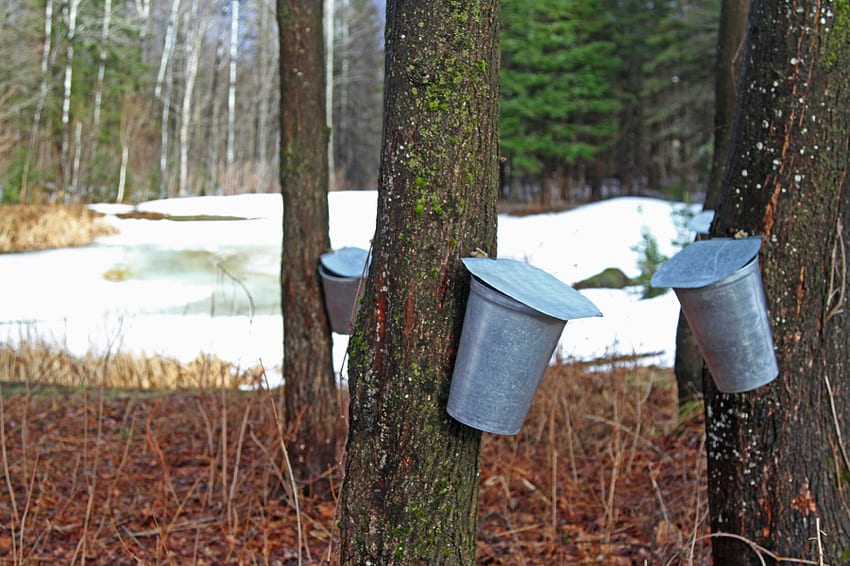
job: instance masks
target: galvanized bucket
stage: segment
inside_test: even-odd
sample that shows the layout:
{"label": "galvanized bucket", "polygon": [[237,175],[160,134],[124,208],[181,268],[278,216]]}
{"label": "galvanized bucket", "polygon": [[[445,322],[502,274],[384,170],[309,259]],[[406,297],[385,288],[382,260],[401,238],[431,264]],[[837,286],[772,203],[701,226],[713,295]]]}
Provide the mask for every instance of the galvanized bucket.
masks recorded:
{"label": "galvanized bucket", "polygon": [[694,242],[661,266],[652,279],[651,284],[657,287],[672,287],[676,293],[683,311],[717,387],[723,393],[739,393],[753,390],[774,380],[779,373],[757,256],[762,240],[756,237],[740,239],[717,239]]}
{"label": "galvanized bucket", "polygon": [[505,259],[465,258],[463,262],[472,274],[469,297],[447,407],[448,413],[458,421],[477,429],[497,434],[512,435],[520,431],[536,391],[568,319],[602,315],[598,309],[577,291],[545,272],[525,263]]}
{"label": "galvanized bucket", "polygon": [[319,272],[323,288],[324,300],[332,331],[341,334],[349,334],[363,293],[364,281],[363,277],[368,259],[368,251],[360,248],[346,247],[333,252],[322,255],[320,259]]}

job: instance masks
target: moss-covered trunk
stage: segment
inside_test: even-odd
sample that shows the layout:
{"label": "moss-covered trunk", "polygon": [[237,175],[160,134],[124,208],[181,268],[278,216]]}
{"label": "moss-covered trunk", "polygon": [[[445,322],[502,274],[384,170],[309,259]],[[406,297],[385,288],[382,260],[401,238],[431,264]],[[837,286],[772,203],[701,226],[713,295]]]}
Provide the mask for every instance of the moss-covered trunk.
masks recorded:
{"label": "moss-covered trunk", "polygon": [[331,332],[324,305],[318,269],[319,256],[329,249],[327,193],[328,189],[328,132],[325,119],[324,44],[322,29],[322,3],[278,0],[277,9],[280,43],[280,74],[281,78],[280,131],[281,188],[283,197],[283,249],[281,266],[284,339],[285,419],[290,438],[290,454],[296,477],[302,483],[310,482],[335,465],[335,433],[338,414],[337,392],[332,364]]}
{"label": "moss-covered trunk", "polygon": [[465,306],[468,276],[459,258],[472,255],[477,248],[496,255],[496,202],[498,191],[498,30],[499,14],[496,0],[440,0],[433,2],[389,2],[387,12],[384,128],[379,185],[378,215],[372,262],[363,303],[349,347],[350,423],[342,514],[342,562],[346,564],[471,564],[475,561],[480,433],[449,418],[445,409]]}
{"label": "moss-covered trunk", "polygon": [[748,36],[728,169],[724,177],[723,194],[712,229],[713,236],[731,236],[743,233],[763,236],[761,267],[780,371],[776,381],[748,394],[724,395],[709,387],[707,394],[707,444],[709,463],[709,488],[715,564],[762,564],[747,543],[721,534],[730,533],[750,540],[781,556],[818,561],[817,522],[824,533],[820,538],[826,564],[846,564],[850,558],[850,490],[847,454],[850,426],[850,313],[846,312],[847,228],[850,224],[850,194],[847,180],[850,152],[850,8],[845,0],[789,3],[753,0],[748,25]]}

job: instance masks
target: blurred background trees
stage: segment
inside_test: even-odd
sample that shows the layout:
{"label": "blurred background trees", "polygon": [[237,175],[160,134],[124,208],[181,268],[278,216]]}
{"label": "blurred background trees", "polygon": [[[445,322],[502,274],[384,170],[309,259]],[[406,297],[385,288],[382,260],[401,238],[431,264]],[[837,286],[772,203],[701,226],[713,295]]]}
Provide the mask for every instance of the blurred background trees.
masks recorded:
{"label": "blurred background trees", "polygon": [[[279,80],[277,39],[273,3],[230,0],[0,0],[0,171],[0,189],[3,202],[43,200],[134,200],[167,196],[276,191]],[[503,0],[502,145],[502,199],[546,207],[567,205],[614,194],[648,194],[701,199],[711,163],[713,135],[713,71],[720,0],[649,2],[633,0]],[[382,117],[384,4],[379,0],[335,0],[333,34],[333,189],[375,189],[377,182]]]}

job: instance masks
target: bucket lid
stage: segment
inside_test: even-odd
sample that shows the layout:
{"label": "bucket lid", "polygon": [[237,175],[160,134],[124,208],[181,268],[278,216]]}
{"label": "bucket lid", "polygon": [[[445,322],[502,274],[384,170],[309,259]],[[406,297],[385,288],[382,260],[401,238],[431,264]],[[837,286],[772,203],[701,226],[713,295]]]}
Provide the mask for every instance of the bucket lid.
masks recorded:
{"label": "bucket lid", "polygon": [[762,241],[759,236],[739,239],[724,238],[696,241],[683,249],[658,268],[651,280],[651,285],[655,287],[693,288],[704,287],[731,275],[747,264],[758,254]]}
{"label": "bucket lid", "polygon": [[568,320],[603,315],[594,304],[573,288],[543,270],[526,263],[508,259],[476,258],[462,258],[463,262],[471,274],[491,287],[521,303],[551,317],[563,320]]}
{"label": "bucket lid", "polygon": [[687,228],[690,230],[700,234],[704,234],[708,233],[715,214],[714,210],[703,210],[695,215],[687,224]]}
{"label": "bucket lid", "polygon": [[368,258],[368,251],[364,249],[355,247],[343,247],[338,250],[324,254],[320,258],[321,263],[325,270],[338,277],[344,277],[357,278],[361,277]]}

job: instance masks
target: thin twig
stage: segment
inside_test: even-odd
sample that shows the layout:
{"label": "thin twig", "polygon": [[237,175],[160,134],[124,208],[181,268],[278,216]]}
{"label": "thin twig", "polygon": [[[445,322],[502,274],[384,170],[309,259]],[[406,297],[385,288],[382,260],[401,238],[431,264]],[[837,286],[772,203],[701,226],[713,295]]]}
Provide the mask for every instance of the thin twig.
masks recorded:
{"label": "thin twig", "polygon": [[682,545],[681,533],[671,520],[667,507],[664,501],[663,495],[656,479],[658,472],[654,467],[650,467],[649,474],[650,480],[654,490],[657,499],[659,503],[662,516],[670,531],[676,534],[676,544],[678,548]]}
{"label": "thin twig", "polygon": [[815,536],[818,553],[818,564],[822,566],[824,563],[824,556],[822,543],[821,536],[822,532],[820,526],[820,517],[816,517],[816,536]]}
{"label": "thin twig", "polygon": [[245,283],[225,268],[223,262],[219,261],[216,265],[223,274],[239,285],[247,297],[249,304],[249,326],[252,325],[255,313],[255,306],[253,298]]}
{"label": "thin twig", "polygon": [[850,470],[850,460],[847,453],[842,436],[833,394],[830,382],[827,375],[824,373],[824,380],[827,390],[829,398],[830,406],[833,418],[833,422],[839,445],[844,463],[847,470]]}
{"label": "thin twig", "polygon": [[[829,282],[829,287],[826,305],[829,310],[824,318],[824,325],[834,316],[843,312],[843,305],[845,298],[847,268],[846,261],[846,255],[843,236],[843,228],[840,216],[836,223],[836,240],[833,246]],[[835,287],[835,275],[838,268],[836,264],[838,252],[840,252],[840,271],[841,283],[837,290]],[[833,300],[837,295],[837,299],[833,304]]]}
{"label": "thin twig", "polygon": [[5,408],[3,398],[2,386],[0,386],[0,454],[2,454],[3,466],[4,475],[11,505],[13,524],[12,549],[12,555],[17,557],[17,542],[14,535],[14,525],[18,525],[20,519],[17,508],[15,491],[13,487],[8,463],[5,426]]}
{"label": "thin twig", "polygon": [[807,564],[825,566],[829,566],[821,562],[803,559],[799,559],[787,557],[783,557],[774,553],[751,540],[743,536],[731,533],[720,532],[704,535],[698,539],[701,540],[716,538],[729,538],[740,541],[749,546],[757,555],[761,563],[765,566],[767,564],[764,558],[765,555],[777,562],[783,562],[801,564]]}
{"label": "thin twig", "polygon": [[296,515],[296,523],[298,540],[297,551],[297,564],[300,566],[303,564],[302,550],[303,535],[299,499],[293,471],[283,436],[283,430],[274,399],[271,392],[267,375],[261,359],[260,366],[265,388],[272,406],[272,413],[276,428],[278,440],[280,445],[286,466],[290,481],[290,487],[292,491],[292,502]]}
{"label": "thin twig", "polygon": [[652,450],[664,460],[669,463],[673,463],[674,461],[672,457],[643,436],[638,434],[636,430],[623,424],[607,418],[590,414],[584,414],[583,418],[593,421],[609,425],[613,428],[621,430],[638,440]]}
{"label": "thin twig", "polygon": [[[691,542],[688,557],[688,566],[693,565],[697,536],[698,527],[705,519],[708,509],[700,518],[701,497],[699,487],[695,491],[694,520],[692,531]],[[695,476],[698,478],[702,477],[702,459],[698,456],[697,458]],[[705,447],[706,435],[704,431],[700,438],[700,444],[696,454],[702,454]]]}

